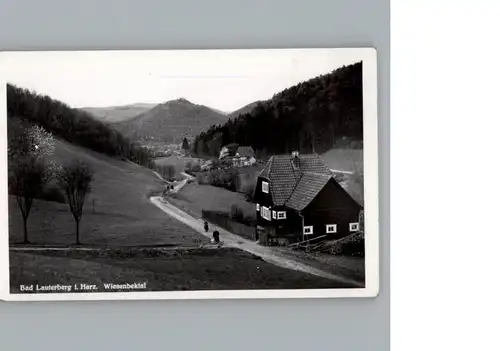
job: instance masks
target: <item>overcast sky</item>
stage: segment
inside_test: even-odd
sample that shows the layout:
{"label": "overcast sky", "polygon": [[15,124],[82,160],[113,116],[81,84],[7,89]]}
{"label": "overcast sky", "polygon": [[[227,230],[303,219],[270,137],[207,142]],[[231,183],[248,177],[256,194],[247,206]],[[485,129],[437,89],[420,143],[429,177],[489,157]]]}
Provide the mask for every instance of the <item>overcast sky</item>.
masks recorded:
{"label": "overcast sky", "polygon": [[332,49],[310,50],[280,50],[154,51],[25,52],[13,53],[0,53],[0,60],[8,82],[45,94],[62,101],[73,107],[94,107],[122,105],[141,102],[161,103],[166,101],[183,97],[194,103],[201,104],[227,112],[235,110],[253,101],[268,99],[274,94],[297,83],[329,72],[339,67],[360,61],[355,49]]}

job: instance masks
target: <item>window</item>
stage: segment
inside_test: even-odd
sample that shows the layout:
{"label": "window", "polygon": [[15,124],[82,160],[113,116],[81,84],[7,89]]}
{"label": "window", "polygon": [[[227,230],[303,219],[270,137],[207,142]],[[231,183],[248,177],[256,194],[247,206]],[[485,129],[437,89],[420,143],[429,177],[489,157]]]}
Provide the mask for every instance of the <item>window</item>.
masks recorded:
{"label": "window", "polygon": [[264,182],[263,180],[262,185],[262,192],[267,193],[269,193],[269,184],[268,182]]}
{"label": "window", "polygon": [[284,211],[279,211],[278,214],[278,219],[286,219],[286,212]]}
{"label": "window", "polygon": [[256,207],[256,211],[259,212],[260,210],[260,206],[257,202]]}
{"label": "window", "polygon": [[261,206],[261,216],[269,221],[271,221],[271,213],[269,209],[270,208],[264,207],[266,206]]}
{"label": "window", "polygon": [[326,227],[326,233],[336,233],[337,231],[337,225],[335,224],[327,224]]}
{"label": "window", "polygon": [[274,209],[272,212],[272,217],[273,219],[277,219],[276,215],[276,211]]}
{"label": "window", "polygon": [[307,235],[313,234],[313,226],[304,226],[303,232],[306,236]]}
{"label": "window", "polygon": [[359,223],[355,222],[356,223],[350,223],[349,225],[349,229],[351,232],[355,231],[359,231]]}

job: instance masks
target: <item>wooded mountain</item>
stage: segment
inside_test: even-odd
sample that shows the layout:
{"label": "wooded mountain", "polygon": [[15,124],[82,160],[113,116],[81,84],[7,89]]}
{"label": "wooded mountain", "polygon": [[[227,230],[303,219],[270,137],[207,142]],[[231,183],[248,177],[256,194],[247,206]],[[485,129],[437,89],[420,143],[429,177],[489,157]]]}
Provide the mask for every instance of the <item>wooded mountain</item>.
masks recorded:
{"label": "wooded mountain", "polygon": [[43,127],[56,137],[86,148],[115,157],[130,160],[144,166],[151,166],[152,162],[149,154],[146,150],[135,145],[122,135],[107,124],[96,119],[88,112],[72,108],[60,101],[53,99],[48,96],[38,94],[32,91],[8,84],[7,89],[7,113],[9,122],[19,119],[25,122]]}
{"label": "wooded mountain", "polygon": [[342,67],[328,74],[322,75],[288,88],[273,96],[270,100],[259,102],[250,111],[230,119],[224,124],[220,126],[213,126],[196,136],[192,144],[193,152],[201,156],[217,156],[221,146],[231,143],[242,145],[252,146],[259,156],[282,153],[289,153],[293,150],[322,153],[348,140],[360,145],[363,139],[363,125],[362,62]]}
{"label": "wooded mountain", "polygon": [[217,112],[206,106],[194,104],[182,98],[161,104],[133,118],[126,121],[113,124],[116,129],[133,140],[159,140],[171,143],[181,143],[184,137],[190,139],[202,131],[213,125],[221,124],[227,121],[228,116]]}
{"label": "wooded mountain", "polygon": [[87,107],[80,109],[90,113],[98,119],[110,123],[115,123],[128,120],[136,116],[149,110],[157,105],[156,103],[139,103],[135,104],[132,104],[120,106],[98,107]]}
{"label": "wooded mountain", "polygon": [[257,105],[257,104],[261,102],[262,101],[255,101],[244,106],[228,114],[229,117],[234,119],[235,118],[242,114],[248,113],[252,111]]}

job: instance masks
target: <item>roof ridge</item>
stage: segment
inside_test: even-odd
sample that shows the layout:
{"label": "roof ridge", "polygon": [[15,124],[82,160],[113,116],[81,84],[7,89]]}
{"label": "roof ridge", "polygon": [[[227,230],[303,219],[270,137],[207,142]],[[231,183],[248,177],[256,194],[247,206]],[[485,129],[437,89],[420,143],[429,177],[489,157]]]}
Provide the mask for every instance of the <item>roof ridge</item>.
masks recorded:
{"label": "roof ridge", "polygon": [[286,200],[284,202],[285,205],[290,199],[293,195],[304,174],[302,171],[299,177],[295,183],[293,188],[290,194]]}
{"label": "roof ridge", "polygon": [[333,176],[332,174],[328,174],[316,172],[309,171],[305,171],[301,173],[306,174],[311,174],[317,176],[322,176],[330,178],[334,177]]}

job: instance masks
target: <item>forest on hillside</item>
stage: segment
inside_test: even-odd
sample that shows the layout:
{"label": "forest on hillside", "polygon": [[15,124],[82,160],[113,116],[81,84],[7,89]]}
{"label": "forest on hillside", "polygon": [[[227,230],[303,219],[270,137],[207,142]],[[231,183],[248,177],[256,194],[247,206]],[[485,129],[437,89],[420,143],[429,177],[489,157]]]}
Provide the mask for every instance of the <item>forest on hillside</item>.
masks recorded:
{"label": "forest on hillside", "polygon": [[363,130],[362,61],[351,65],[342,67],[332,72],[295,85],[275,95],[269,100],[257,103],[251,111],[230,119],[224,125],[213,125],[208,130],[197,135],[192,144],[192,153],[201,156],[217,156],[222,146],[232,143],[252,146],[260,157],[273,154],[288,153],[294,150],[322,153],[347,141],[358,147],[362,146]]}
{"label": "forest on hillside", "polygon": [[130,160],[141,165],[150,167],[153,162],[147,150],[132,143],[120,133],[104,123],[93,118],[90,113],[82,110],[74,109],[62,102],[45,95],[41,95],[27,89],[25,89],[8,83],[7,88],[7,108],[9,121],[19,119],[42,127],[55,136],[77,145],[114,157]]}

